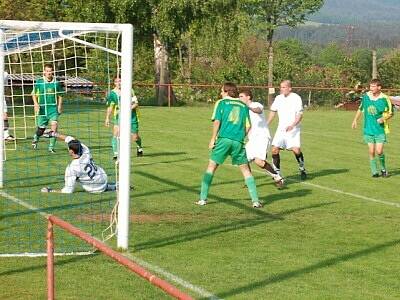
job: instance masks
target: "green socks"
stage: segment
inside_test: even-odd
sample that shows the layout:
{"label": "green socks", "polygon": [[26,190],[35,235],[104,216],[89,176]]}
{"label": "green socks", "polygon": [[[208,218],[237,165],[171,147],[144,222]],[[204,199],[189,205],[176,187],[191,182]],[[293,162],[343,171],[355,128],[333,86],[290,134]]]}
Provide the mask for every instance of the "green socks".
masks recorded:
{"label": "green socks", "polygon": [[385,155],[383,154],[379,155],[378,154],[378,158],[380,162],[381,168],[381,170],[386,170],[385,159]]}
{"label": "green socks", "polygon": [[54,149],[55,144],[56,142],[56,138],[54,137],[49,138],[50,142],[49,143],[49,149]]}
{"label": "green socks", "polygon": [[213,178],[213,174],[211,173],[205,172],[203,177],[201,185],[200,200],[207,200],[207,199],[209,188],[211,184]]}
{"label": "green socks", "polygon": [[113,136],[111,140],[112,150],[114,155],[118,154],[118,138],[114,136]]}
{"label": "green socks", "polygon": [[252,203],[253,202],[257,202],[259,201],[257,193],[255,181],[253,176],[251,176],[246,178],[245,177],[245,182],[248,188]]}
{"label": "green socks", "polygon": [[370,159],[370,167],[372,175],[379,173],[377,171],[377,166],[376,159],[374,158],[372,159]]}
{"label": "green socks", "polygon": [[139,138],[136,140],[136,144],[137,144],[139,148],[142,148],[142,142],[141,138]]}

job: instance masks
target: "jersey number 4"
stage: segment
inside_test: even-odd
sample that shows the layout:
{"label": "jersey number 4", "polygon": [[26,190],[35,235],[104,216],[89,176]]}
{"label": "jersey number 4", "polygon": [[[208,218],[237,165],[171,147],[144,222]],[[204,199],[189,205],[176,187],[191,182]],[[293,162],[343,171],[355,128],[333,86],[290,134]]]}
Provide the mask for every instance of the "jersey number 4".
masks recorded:
{"label": "jersey number 4", "polygon": [[90,162],[84,167],[84,171],[88,173],[87,174],[91,180],[92,179],[95,177],[97,171],[97,167],[95,165],[92,158],[91,160],[90,158]]}

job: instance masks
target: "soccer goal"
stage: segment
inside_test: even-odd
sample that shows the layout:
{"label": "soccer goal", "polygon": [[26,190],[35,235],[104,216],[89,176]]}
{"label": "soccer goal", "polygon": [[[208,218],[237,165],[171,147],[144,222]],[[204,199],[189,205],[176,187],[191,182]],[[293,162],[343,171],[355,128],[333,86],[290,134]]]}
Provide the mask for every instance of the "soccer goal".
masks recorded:
{"label": "soccer goal", "polygon": [[[15,21],[1,20],[0,25],[0,75],[0,101],[0,111],[7,109],[9,130],[16,140],[0,143],[0,197],[4,198],[0,205],[1,229],[5,238],[0,241],[0,254],[11,253],[40,253],[44,251],[43,218],[47,213],[58,215],[95,236],[100,237],[102,232],[109,224],[109,216],[113,208],[117,207],[117,246],[122,249],[128,249],[130,181],[130,128],[132,88],[133,29],[131,24],[111,24]],[[93,159],[107,172],[109,181],[117,181],[118,192],[107,192],[99,194],[91,194],[79,188],[72,194],[41,193],[41,187],[50,185],[55,188],[63,188],[65,169],[71,161],[66,144],[59,140],[50,150],[49,141],[42,137],[35,146],[32,141],[33,136],[44,127],[50,128],[56,122],[60,133],[72,136],[90,148]],[[110,140],[112,130],[104,125],[105,111],[105,96],[112,89],[115,76],[121,78],[121,88],[119,108],[119,166],[112,160]],[[63,251],[70,252],[80,251],[80,246],[65,241],[57,241]],[[36,88],[40,80],[57,83],[56,93],[45,86],[43,91]],[[41,98],[46,104],[37,109],[33,97]],[[3,142],[4,123],[0,122],[0,138]],[[58,115],[54,119],[51,115],[52,104]],[[52,73],[51,78],[46,75],[49,69]]]}

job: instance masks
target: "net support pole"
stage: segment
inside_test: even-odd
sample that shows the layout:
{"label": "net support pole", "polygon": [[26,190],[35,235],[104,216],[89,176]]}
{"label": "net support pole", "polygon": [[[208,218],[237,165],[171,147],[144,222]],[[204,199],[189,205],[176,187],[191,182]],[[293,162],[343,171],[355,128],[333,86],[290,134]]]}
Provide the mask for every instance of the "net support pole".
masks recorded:
{"label": "net support pole", "polygon": [[121,58],[121,96],[120,119],[120,140],[119,159],[120,163],[119,170],[119,191],[118,195],[119,199],[118,212],[117,239],[117,246],[122,250],[128,249],[129,219],[130,182],[130,169],[131,135],[131,108],[132,86],[132,73],[133,51],[133,27],[129,24],[124,24],[122,29]]}
{"label": "net support pole", "polygon": [[0,29],[0,112],[1,116],[0,123],[0,188],[3,188],[4,184],[4,151],[5,147],[4,140],[4,106],[5,94],[4,83],[5,85],[4,78],[4,65],[5,67],[4,60],[5,55],[4,51],[5,37],[4,31]]}
{"label": "net support pole", "polygon": [[48,300],[54,300],[55,293],[54,288],[54,241],[53,228],[53,224],[51,220],[49,218],[48,222],[47,235],[47,284]]}

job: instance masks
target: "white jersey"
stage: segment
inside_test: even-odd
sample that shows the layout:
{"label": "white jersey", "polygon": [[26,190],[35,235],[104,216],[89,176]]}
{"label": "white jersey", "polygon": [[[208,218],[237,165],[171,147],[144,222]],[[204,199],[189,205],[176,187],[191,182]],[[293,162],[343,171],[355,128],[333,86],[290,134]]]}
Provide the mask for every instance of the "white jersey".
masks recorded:
{"label": "white jersey", "polygon": [[251,128],[249,134],[248,132],[248,137],[249,139],[260,138],[270,138],[270,133],[266,120],[264,112],[264,108],[262,104],[257,102],[253,102],[248,106],[251,108],[259,108],[261,109],[261,113],[256,113],[251,110],[249,110],[250,119],[251,123]]}
{"label": "white jersey", "polygon": [[250,119],[251,123],[251,128],[248,134],[248,141],[245,146],[247,158],[250,161],[256,158],[263,160],[266,160],[267,153],[270,143],[271,138],[269,129],[266,120],[262,103],[253,102],[248,106],[251,108],[260,108],[262,113],[256,113],[251,110],[249,110]]}
{"label": "white jersey", "polygon": [[[270,110],[278,113],[279,121],[277,131],[285,131],[288,126],[292,125],[295,119],[298,115],[303,113],[303,106],[301,97],[295,93],[291,93],[286,97],[283,95],[278,95],[271,106]],[[293,130],[295,131],[300,130],[300,124],[297,124]]]}
{"label": "white jersey", "polygon": [[[61,192],[64,193],[73,193],[76,183],[76,182],[80,182],[84,190],[88,192],[95,193],[99,193],[105,191],[107,188],[107,176],[104,170],[100,167],[95,164],[92,158],[89,148],[85,145],[81,143],[82,149],[82,155],[78,158],[73,160],[67,167],[65,171],[65,185]],[[66,144],[75,138],[68,136],[65,140]]]}

